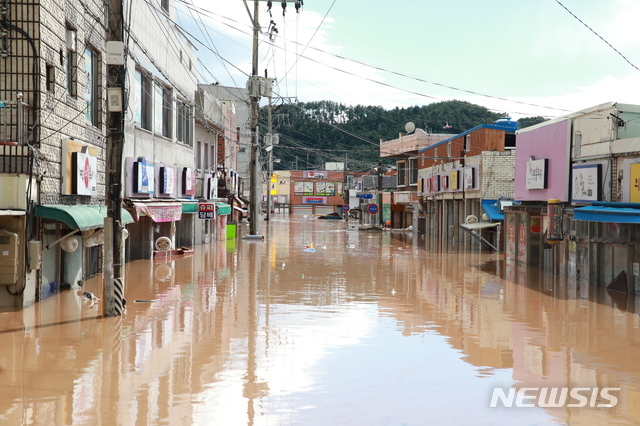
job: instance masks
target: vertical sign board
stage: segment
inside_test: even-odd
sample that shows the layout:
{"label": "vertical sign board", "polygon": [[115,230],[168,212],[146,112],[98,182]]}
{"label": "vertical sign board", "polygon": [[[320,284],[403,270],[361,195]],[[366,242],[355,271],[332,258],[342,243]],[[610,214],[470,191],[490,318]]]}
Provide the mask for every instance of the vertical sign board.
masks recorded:
{"label": "vertical sign board", "polygon": [[474,189],[475,189],[475,169],[471,167],[464,169],[464,181],[463,185],[465,190]]}
{"label": "vertical sign board", "polygon": [[174,193],[175,187],[175,170],[173,167],[163,166],[161,168],[160,166],[158,192],[162,194],[170,195]]}
{"label": "vertical sign board", "polygon": [[458,170],[454,170],[456,171],[451,171],[449,177],[449,185],[451,190],[458,190],[459,172]]}
{"label": "vertical sign board", "polygon": [[155,191],[155,166],[146,162],[143,157],[140,161],[134,162],[134,192],[141,194],[153,194]]}
{"label": "vertical sign board", "polygon": [[72,155],[72,193],[74,194],[91,196],[97,194],[97,161],[96,157],[90,155],[82,152],[73,152]]}
{"label": "vertical sign board", "polygon": [[631,163],[630,166],[629,202],[636,203],[640,203],[640,163]]}
{"label": "vertical sign board", "polygon": [[572,170],[573,179],[572,180],[572,201],[588,203],[594,201],[599,201],[601,197],[602,179],[601,171],[602,165],[600,164],[592,164],[590,165],[584,165],[574,166]]}
{"label": "vertical sign board", "polygon": [[548,186],[547,178],[548,164],[548,159],[532,160],[531,159],[526,163],[525,178],[525,189],[546,189]]}

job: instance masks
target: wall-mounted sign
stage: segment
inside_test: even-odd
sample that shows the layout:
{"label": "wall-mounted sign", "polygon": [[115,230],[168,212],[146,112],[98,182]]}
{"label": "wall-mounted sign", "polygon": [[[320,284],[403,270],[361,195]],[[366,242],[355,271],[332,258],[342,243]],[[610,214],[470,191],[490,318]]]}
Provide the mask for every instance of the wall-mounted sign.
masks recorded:
{"label": "wall-mounted sign", "polygon": [[303,197],[302,199],[302,203],[305,204],[326,204],[327,202],[327,198],[325,197]]}
{"label": "wall-mounted sign", "polygon": [[182,193],[185,195],[191,196],[195,195],[196,186],[195,183],[195,174],[192,169],[187,167],[188,168],[183,168],[182,173]]}
{"label": "wall-mounted sign", "polygon": [[432,186],[432,176],[426,178],[425,185],[426,183],[426,187],[425,192],[429,193],[433,191]]}
{"label": "wall-mounted sign", "polygon": [[217,183],[217,179],[214,177],[210,175],[209,174],[206,180],[206,191],[204,194],[206,199],[212,199],[217,198],[217,190],[218,188]]}
{"label": "wall-mounted sign", "polygon": [[153,164],[147,163],[145,159],[141,157],[140,161],[134,162],[133,173],[134,171],[134,192],[142,194],[153,194],[155,191],[155,167]]}
{"label": "wall-mounted sign", "polygon": [[88,154],[81,152],[72,152],[72,190],[73,194],[92,196],[97,194],[97,158]]}
{"label": "wall-mounted sign", "polygon": [[431,191],[434,192],[439,192],[440,190],[440,176],[438,175],[433,175],[431,178]]}
{"label": "wall-mounted sign", "polygon": [[214,203],[199,203],[198,206],[198,215],[199,219],[215,219],[215,211],[216,211]]}
{"label": "wall-mounted sign", "polygon": [[640,163],[634,163],[630,164],[629,195],[629,202],[636,203],[640,203]]}
{"label": "wall-mounted sign", "polygon": [[444,175],[442,176],[441,177],[441,189],[444,190],[449,188],[449,177],[448,175]]}
{"label": "wall-mounted sign", "polygon": [[548,159],[541,159],[539,160],[530,160],[526,163],[525,178],[525,189],[547,189],[547,181]]}
{"label": "wall-mounted sign", "polygon": [[464,169],[464,190],[475,189],[476,186],[475,169],[476,168],[469,167]]}
{"label": "wall-mounted sign", "polygon": [[450,189],[454,190],[458,190],[459,188],[459,172],[460,171],[456,170],[455,171],[451,171],[449,177],[449,185]]}
{"label": "wall-mounted sign", "polygon": [[319,179],[326,179],[328,176],[328,172],[324,171],[305,171],[304,173],[304,177],[306,178]]}
{"label": "wall-mounted sign", "polygon": [[373,198],[373,194],[369,193],[357,193],[356,196],[357,198],[364,199],[371,199]]}
{"label": "wall-mounted sign", "polygon": [[159,168],[158,181],[158,194],[170,195],[174,194],[176,177],[176,172],[175,168],[168,166],[162,166]]}
{"label": "wall-mounted sign", "polygon": [[601,196],[602,181],[601,164],[592,164],[590,165],[584,165],[574,166],[572,169],[572,202],[584,202],[599,201]]}

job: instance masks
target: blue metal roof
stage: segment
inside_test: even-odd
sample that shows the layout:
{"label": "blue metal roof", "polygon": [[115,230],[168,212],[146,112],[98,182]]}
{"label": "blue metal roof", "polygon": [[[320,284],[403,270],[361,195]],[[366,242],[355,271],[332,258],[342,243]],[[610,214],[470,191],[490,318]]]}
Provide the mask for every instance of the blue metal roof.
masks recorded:
{"label": "blue metal roof", "polygon": [[500,126],[485,124],[481,124],[470,129],[466,131],[434,144],[419,150],[418,153],[420,153],[433,148],[447,143],[453,140],[457,139],[473,132],[483,128],[498,130],[502,130],[506,132],[514,133],[513,129],[504,126]]}
{"label": "blue metal roof", "polygon": [[579,220],[597,222],[620,223],[627,223],[640,224],[640,203],[625,203],[603,202],[593,202],[591,206],[575,208],[574,213],[574,219]]}
{"label": "blue metal roof", "polygon": [[500,208],[497,200],[483,199],[481,202],[482,208],[489,218],[490,222],[497,221],[504,221],[504,214],[500,212]]}

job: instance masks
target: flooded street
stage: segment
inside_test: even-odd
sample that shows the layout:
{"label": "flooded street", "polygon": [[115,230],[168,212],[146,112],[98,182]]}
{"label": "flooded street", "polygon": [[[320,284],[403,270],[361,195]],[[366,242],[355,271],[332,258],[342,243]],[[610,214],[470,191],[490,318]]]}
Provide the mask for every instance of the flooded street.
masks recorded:
{"label": "flooded street", "polygon": [[[260,224],[265,241],[231,240],[196,247],[194,255],[127,263],[126,275],[127,312],[120,318],[101,318],[101,301],[94,304],[71,289],[25,309],[0,312],[0,425],[504,425],[632,425],[640,423],[640,319],[635,298],[603,292],[550,275],[504,264],[502,255],[474,252],[438,254],[426,251],[424,241],[411,242],[410,233],[359,231],[342,221],[278,216]],[[558,407],[507,407],[501,402],[490,408],[495,387],[507,394],[511,388],[583,388],[586,407],[576,398]],[[101,277],[93,277],[83,287],[101,299]],[[538,402],[535,389],[519,402]],[[616,403],[600,391],[610,387]]]}

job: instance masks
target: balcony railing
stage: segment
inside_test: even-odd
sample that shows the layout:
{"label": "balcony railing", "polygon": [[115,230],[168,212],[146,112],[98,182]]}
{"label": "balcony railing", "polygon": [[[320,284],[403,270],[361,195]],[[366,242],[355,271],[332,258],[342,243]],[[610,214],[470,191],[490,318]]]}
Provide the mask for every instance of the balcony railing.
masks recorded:
{"label": "balcony railing", "polygon": [[5,144],[0,144],[0,173],[29,174],[29,166],[32,153],[29,151],[33,148],[27,145]]}
{"label": "balcony railing", "polygon": [[23,103],[21,96],[18,100],[12,101],[0,100],[0,144],[10,145],[11,144],[23,145],[33,139],[32,135],[29,131],[28,118],[30,109],[27,103]]}

